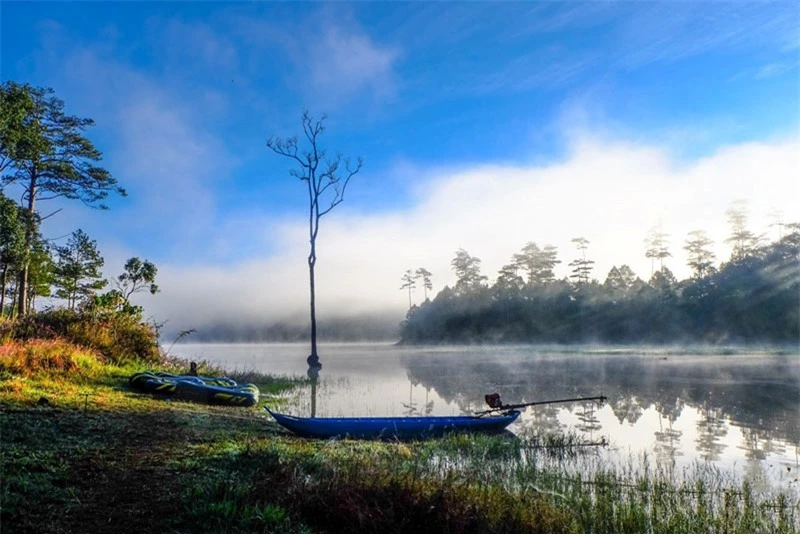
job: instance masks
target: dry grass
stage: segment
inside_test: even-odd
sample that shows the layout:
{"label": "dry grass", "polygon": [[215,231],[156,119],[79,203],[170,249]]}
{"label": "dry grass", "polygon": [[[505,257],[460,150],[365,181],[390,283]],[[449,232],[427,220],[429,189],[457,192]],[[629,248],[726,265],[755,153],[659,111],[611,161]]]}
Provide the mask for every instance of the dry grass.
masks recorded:
{"label": "dry grass", "polygon": [[25,342],[13,341],[7,341],[0,346],[0,376],[9,375],[28,378],[38,374],[54,374],[58,375],[69,374],[93,374],[97,372],[104,362],[104,358],[99,352],[89,349],[58,339],[38,339]]}

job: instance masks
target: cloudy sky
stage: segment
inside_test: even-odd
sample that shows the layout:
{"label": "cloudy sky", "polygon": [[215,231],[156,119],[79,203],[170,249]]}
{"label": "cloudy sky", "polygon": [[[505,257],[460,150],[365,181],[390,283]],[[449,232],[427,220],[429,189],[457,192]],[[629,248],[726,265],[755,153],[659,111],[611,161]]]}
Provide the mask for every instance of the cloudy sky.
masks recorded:
{"label": "cloudy sky", "polygon": [[725,210],[737,199],[748,200],[751,230],[777,237],[769,215],[780,210],[784,220],[797,221],[800,192],[800,19],[796,2],[675,2],[415,3],[2,2],[1,79],[53,87],[70,113],[96,119],[88,135],[104,153],[104,163],[130,195],[110,200],[108,212],[71,204],[47,221],[46,233],[56,240],[80,227],[99,242],[109,277],[119,273],[130,255],[150,259],[159,266],[160,295],[140,297],[149,314],[177,328],[199,327],[217,319],[268,321],[304,312],[307,305],[307,200],[303,185],[288,175],[290,164],[265,148],[267,138],[299,133],[301,111],[329,115],[323,143],[333,153],[363,157],[366,165],[349,186],[347,200],[323,219],[319,241],[318,284],[320,313],[345,314],[390,309],[403,314],[408,296],[399,289],[404,270],[424,267],[433,273],[434,292],[454,282],[449,262],[460,247],[480,258],[489,280],[527,241],[558,246],[563,277],[576,253],[570,239],[581,235],[590,241],[588,256],[596,261],[594,276],[602,282],[612,265],[628,264],[645,280],[651,275],[643,243],[649,229],[659,225],[671,237],[669,267],[681,279],[689,274],[681,246],[688,231],[704,228],[717,243],[717,258],[727,259]]}

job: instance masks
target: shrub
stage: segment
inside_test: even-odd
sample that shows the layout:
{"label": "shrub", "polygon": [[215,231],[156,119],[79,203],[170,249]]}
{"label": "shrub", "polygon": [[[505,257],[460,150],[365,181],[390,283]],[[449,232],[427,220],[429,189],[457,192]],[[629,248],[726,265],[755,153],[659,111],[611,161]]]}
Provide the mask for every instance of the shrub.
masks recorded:
{"label": "shrub", "polygon": [[132,360],[138,360],[153,363],[161,362],[162,358],[157,341],[157,334],[153,326],[143,323],[137,315],[119,312],[93,313],[86,311],[78,312],[61,308],[42,311],[15,321],[7,321],[2,324],[0,335],[4,340],[30,341],[36,339],[62,339],[67,342],[100,352],[111,363],[117,364]]}

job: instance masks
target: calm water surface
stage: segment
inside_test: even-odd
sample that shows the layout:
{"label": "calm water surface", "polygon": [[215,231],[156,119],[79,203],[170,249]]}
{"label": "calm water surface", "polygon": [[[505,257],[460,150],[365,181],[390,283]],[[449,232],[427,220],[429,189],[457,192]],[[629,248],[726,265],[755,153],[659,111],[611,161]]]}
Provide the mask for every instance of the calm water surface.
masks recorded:
{"label": "calm water surface", "polygon": [[[482,347],[398,347],[391,344],[332,344],[319,346],[323,365],[315,390],[309,386],[298,388],[285,412],[302,416],[311,416],[312,398],[317,417],[372,415],[440,415],[463,414],[485,409],[483,395],[498,391],[506,404],[602,394],[609,398],[603,406],[587,403],[530,407],[510,429],[520,436],[537,431],[574,432],[592,440],[607,439],[611,446],[603,454],[618,459],[647,457],[662,465],[686,466],[709,465],[755,479],[767,479],[785,487],[800,488],[800,355],[795,351],[782,352],[739,349],[628,349],[522,346]],[[257,370],[275,374],[306,375],[307,344],[176,344],[172,352],[182,357],[216,363],[229,370]]]}

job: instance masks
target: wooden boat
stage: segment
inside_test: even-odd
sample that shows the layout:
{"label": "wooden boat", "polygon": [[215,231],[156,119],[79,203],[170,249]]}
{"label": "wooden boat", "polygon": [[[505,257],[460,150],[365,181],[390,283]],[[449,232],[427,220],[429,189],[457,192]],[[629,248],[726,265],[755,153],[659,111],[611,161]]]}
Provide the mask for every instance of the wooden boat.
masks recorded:
{"label": "wooden boat", "polygon": [[233,379],[222,377],[223,378],[183,375],[175,375],[161,372],[155,373],[146,371],[132,375],[129,380],[131,387],[140,391],[149,393],[173,396],[184,399],[215,404],[249,407],[258,403],[260,391],[254,384],[237,384]]}
{"label": "wooden boat", "polygon": [[495,416],[461,416],[389,417],[320,418],[304,418],[274,412],[264,407],[281,426],[302,437],[321,438],[345,437],[356,439],[411,439],[435,437],[454,432],[476,432],[489,433],[502,431],[519,417],[521,412],[514,410]]}

